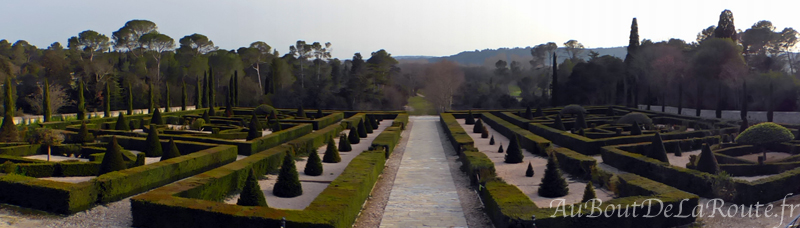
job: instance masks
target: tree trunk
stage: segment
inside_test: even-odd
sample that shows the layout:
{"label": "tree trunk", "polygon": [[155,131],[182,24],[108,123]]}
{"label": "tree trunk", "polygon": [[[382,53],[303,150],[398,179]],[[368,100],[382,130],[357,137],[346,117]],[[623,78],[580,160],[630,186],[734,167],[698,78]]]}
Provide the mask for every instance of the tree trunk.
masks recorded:
{"label": "tree trunk", "polygon": [[51,152],[51,148],[48,144],[47,147],[47,159],[48,163],[50,160]]}
{"label": "tree trunk", "polygon": [[257,62],[253,68],[256,70],[257,74],[258,81],[259,85],[259,88],[262,92],[263,90],[262,82],[261,78],[260,71],[260,66]]}

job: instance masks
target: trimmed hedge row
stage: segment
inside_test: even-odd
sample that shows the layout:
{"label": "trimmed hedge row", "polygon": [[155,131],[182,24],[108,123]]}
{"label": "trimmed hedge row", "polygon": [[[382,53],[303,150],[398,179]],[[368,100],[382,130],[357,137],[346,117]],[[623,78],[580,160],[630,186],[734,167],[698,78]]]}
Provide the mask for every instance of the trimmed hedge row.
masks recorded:
{"label": "trimmed hedge row", "polygon": [[382,148],[386,149],[385,151],[385,155],[387,158],[389,157],[400,140],[402,131],[404,131],[399,127],[388,127],[381,132],[371,143],[371,147],[376,150],[380,150],[377,148]]}
{"label": "trimmed hedge row", "polygon": [[46,155],[46,148],[39,144],[27,144],[23,145],[18,145],[8,146],[0,148],[0,155],[18,156],[20,157],[33,155],[45,153]]}
{"label": "trimmed hedge row", "polygon": [[496,131],[510,139],[514,134],[519,135],[519,142],[521,147],[532,153],[539,153],[539,155],[544,155],[545,149],[551,145],[551,141],[527,130],[519,127],[488,113],[483,113],[481,119],[492,127]]}
{"label": "trimmed hedge row", "polygon": [[346,129],[349,129],[357,126],[360,120],[366,120],[366,114],[362,113],[358,113],[358,114],[353,115],[343,120],[342,120],[340,124]]}
{"label": "trimmed hedge row", "polygon": [[394,119],[391,126],[394,127],[399,127],[402,129],[400,130],[405,130],[407,125],[408,125],[409,119],[409,115],[406,113],[400,113],[402,114],[398,114]]}
{"label": "trimmed hedge row", "polygon": [[304,123],[311,124],[314,130],[318,130],[326,127],[332,124],[338,123],[340,121],[344,118],[344,114],[340,112],[335,112],[327,115],[322,118],[313,120],[309,119],[299,119],[281,120],[281,122],[290,123],[296,123],[294,124]]}
{"label": "trimmed hedge row", "polygon": [[[51,122],[41,123],[40,125],[47,128],[56,129],[66,129],[67,126],[73,125],[77,125],[81,124],[81,120],[72,120],[70,121],[65,121]],[[95,124],[99,125],[101,124],[108,123],[111,128],[106,129],[113,129],[114,126],[118,117],[107,117],[105,118],[98,118],[86,119],[87,124]],[[185,111],[163,112],[161,113],[162,117],[171,116],[180,116],[194,114],[201,114],[208,109],[203,109],[189,110]],[[125,117],[128,121],[137,120],[147,119],[149,124],[149,119],[153,114],[138,114],[136,115],[125,115]]]}
{"label": "trimmed hedge row", "polygon": [[96,201],[96,190],[91,182],[76,183],[76,184],[42,180],[33,177],[11,174],[0,174],[0,202],[39,210],[64,214],[69,214],[91,208]]}

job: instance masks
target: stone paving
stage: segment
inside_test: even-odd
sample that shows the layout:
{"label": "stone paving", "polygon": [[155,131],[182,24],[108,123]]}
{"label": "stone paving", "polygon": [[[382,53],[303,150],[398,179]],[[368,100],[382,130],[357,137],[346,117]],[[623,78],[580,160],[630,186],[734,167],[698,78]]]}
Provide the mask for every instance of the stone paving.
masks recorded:
{"label": "stone paving", "polygon": [[439,126],[439,116],[413,116],[410,120],[414,125],[410,133],[410,137],[390,194],[389,201],[386,206],[380,227],[384,228],[427,227],[468,227],[449,168],[447,159],[440,140],[440,134],[445,134]]}

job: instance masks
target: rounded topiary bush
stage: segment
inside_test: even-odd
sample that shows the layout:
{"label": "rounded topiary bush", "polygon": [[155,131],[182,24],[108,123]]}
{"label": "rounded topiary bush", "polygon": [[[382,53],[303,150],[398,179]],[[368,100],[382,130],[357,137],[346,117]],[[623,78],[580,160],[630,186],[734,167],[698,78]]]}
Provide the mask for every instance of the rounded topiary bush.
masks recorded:
{"label": "rounded topiary bush", "polygon": [[290,197],[295,197],[303,194],[302,186],[299,180],[298,173],[296,167],[295,162],[290,152],[287,152],[284,157],[279,173],[277,180],[273,188],[273,193],[275,196],[287,198]]}
{"label": "rounded topiary bush", "polygon": [[269,115],[275,111],[274,107],[265,104],[261,104],[254,109],[254,114],[259,115]]}
{"label": "rounded topiary bush", "polygon": [[780,125],[770,122],[766,122],[751,126],[737,136],[735,140],[738,144],[762,145],[786,142],[791,141],[794,137],[790,130]]}
{"label": "rounded topiary bush", "polygon": [[582,106],[575,104],[571,104],[573,105],[568,105],[563,108],[559,111],[559,114],[564,115],[569,114],[573,115],[576,115],[580,113],[586,113],[586,111]]}
{"label": "rounded topiary bush", "polygon": [[648,125],[652,124],[652,119],[651,119],[646,115],[642,113],[637,112],[633,112],[627,114],[623,116],[618,120],[617,119],[617,124],[629,124],[638,123],[646,125]]}
{"label": "rounded topiary bush", "polygon": [[204,119],[200,118],[196,119],[195,119],[190,126],[190,129],[195,130],[202,130],[203,125],[206,123]]}

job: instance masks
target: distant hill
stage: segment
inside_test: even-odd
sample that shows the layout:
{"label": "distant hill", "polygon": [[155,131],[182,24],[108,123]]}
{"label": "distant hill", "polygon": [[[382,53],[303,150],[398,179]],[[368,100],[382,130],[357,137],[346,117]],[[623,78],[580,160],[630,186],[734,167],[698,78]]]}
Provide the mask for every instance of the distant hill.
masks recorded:
{"label": "distant hill", "polygon": [[[530,53],[531,47],[508,48],[489,49],[470,51],[465,51],[454,55],[441,57],[421,56],[400,56],[394,57],[402,63],[436,62],[442,59],[445,59],[465,65],[481,65],[489,67],[494,67],[494,63],[501,59],[508,62],[515,61],[521,62],[524,67],[530,67],[529,61],[533,59]],[[627,52],[625,47],[613,47],[609,48],[601,48],[585,49],[581,56],[585,59],[589,59],[588,55],[590,51],[598,52],[600,56],[609,55],[624,59]],[[567,58],[567,53],[565,48],[558,48],[556,52],[559,64]]]}

